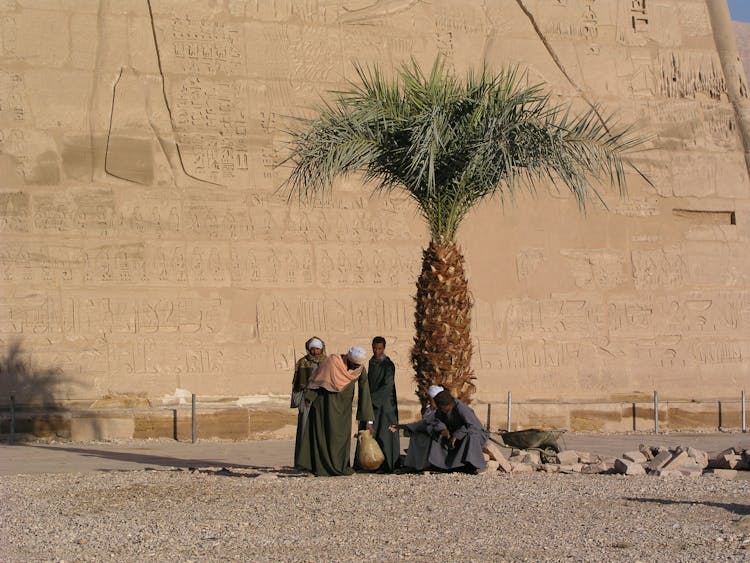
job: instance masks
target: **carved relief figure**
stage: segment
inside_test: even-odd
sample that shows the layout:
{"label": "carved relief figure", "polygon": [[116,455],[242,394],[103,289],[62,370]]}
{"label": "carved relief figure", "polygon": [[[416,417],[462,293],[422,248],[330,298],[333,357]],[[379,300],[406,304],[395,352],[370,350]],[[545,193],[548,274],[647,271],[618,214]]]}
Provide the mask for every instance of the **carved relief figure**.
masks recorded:
{"label": "carved relief figure", "polygon": [[[158,177],[151,151],[151,141],[155,140],[168,163],[172,184],[178,188],[206,183],[186,169],[182,151],[177,139],[176,124],[172,113],[163,66],[162,53],[151,0],[145,0],[138,6],[139,12],[133,20],[111,17],[112,7],[116,2],[109,0],[99,0],[97,17],[96,72],[88,113],[90,123],[91,177],[93,182],[107,181],[107,176],[143,184],[150,184]],[[130,31],[122,26],[129,21],[148,21],[150,28],[150,44],[140,44],[138,53],[133,53],[126,44],[116,42]],[[133,165],[132,158],[134,152],[141,155],[140,166]],[[138,66],[133,66],[134,61],[138,61]]]}

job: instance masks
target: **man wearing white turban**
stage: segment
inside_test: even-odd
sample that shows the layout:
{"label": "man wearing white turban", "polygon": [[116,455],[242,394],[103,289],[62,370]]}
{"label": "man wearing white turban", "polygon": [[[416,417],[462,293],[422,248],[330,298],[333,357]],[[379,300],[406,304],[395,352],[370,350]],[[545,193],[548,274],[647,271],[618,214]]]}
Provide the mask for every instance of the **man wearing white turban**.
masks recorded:
{"label": "man wearing white turban", "polygon": [[420,421],[408,424],[393,425],[390,431],[405,430],[410,435],[410,441],[403,467],[418,471],[432,467],[444,471],[460,471],[475,472],[483,470],[487,465],[483,455],[483,448],[488,438],[488,433],[471,408],[452,397],[446,389],[435,395],[434,400],[437,406],[436,412]]}
{"label": "man wearing white turban", "polygon": [[423,419],[435,414],[437,407],[434,399],[440,392],[444,391],[444,387],[437,385],[431,385],[428,389],[427,393],[429,402],[424,408],[422,412]]}
{"label": "man wearing white turban", "polygon": [[435,385],[431,385],[428,389],[428,395],[430,399],[434,399],[437,394],[444,390],[445,389],[441,386]]}
{"label": "man wearing white turban", "polygon": [[367,358],[367,352],[362,348],[354,346],[345,354],[334,354],[326,358],[308,380],[304,398],[309,410],[303,445],[295,462],[296,466],[311,472],[318,476],[350,475],[354,473],[351,464],[352,409],[355,385],[358,389],[357,420],[364,421],[368,429],[372,432],[373,411],[366,369],[363,365]]}
{"label": "man wearing white turban", "polygon": [[298,408],[297,430],[296,434],[294,464],[296,468],[298,464],[299,452],[303,447],[310,448],[303,444],[306,434],[306,427],[309,407],[305,404],[304,394],[308,381],[319,365],[326,358],[325,343],[319,338],[314,336],[305,343],[306,355],[299,359],[295,366],[291,397],[291,408]]}

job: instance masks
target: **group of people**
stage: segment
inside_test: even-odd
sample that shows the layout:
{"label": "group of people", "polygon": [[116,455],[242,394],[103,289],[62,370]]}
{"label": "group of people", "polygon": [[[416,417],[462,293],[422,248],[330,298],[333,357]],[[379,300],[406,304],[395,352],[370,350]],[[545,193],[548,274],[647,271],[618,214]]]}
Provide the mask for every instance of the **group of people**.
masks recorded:
{"label": "group of people", "polygon": [[[438,470],[477,472],[486,467],[483,450],[488,434],[475,414],[468,406],[457,400],[443,386],[431,386],[428,391],[430,404],[424,409],[422,420],[408,424],[399,424],[394,364],[385,352],[386,340],[379,336],[372,339],[372,354],[371,358],[362,347],[353,346],[344,354],[327,354],[324,341],[318,337],[312,337],[305,344],[307,353],[296,362],[292,386],[291,407],[299,409],[294,457],[294,467],[321,476],[351,475],[355,472],[351,462],[352,409],[356,387],[357,393],[356,419],[360,430],[370,431],[384,454],[384,460],[377,472]],[[404,459],[400,456],[400,430],[404,430],[411,439]]]}

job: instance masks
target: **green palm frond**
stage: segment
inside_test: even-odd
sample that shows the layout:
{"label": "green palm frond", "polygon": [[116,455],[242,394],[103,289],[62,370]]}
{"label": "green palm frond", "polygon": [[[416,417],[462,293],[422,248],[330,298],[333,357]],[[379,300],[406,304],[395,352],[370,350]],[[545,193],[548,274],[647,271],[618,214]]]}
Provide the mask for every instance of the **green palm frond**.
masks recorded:
{"label": "green palm frond", "polygon": [[439,58],[426,75],[414,61],[401,67],[394,78],[387,78],[378,67],[355,66],[358,79],[345,91],[335,92],[336,100],[321,107],[316,118],[305,120],[299,130],[291,131],[290,154],[283,164],[292,165],[287,184],[303,198],[331,188],[336,177],[360,171],[376,190],[404,189],[416,203],[428,224],[433,241],[452,241],[463,218],[480,200],[496,195],[504,199],[522,189],[533,190],[541,182],[561,183],[572,192],[582,209],[591,197],[600,197],[594,186],[604,182],[625,191],[627,155],[645,141],[628,128],[617,126],[612,116],[602,118],[597,107],[579,116],[572,116],[569,107],[554,104],[540,85],[524,86],[525,76],[514,67],[493,75],[486,70],[470,71],[462,81],[447,70]]}

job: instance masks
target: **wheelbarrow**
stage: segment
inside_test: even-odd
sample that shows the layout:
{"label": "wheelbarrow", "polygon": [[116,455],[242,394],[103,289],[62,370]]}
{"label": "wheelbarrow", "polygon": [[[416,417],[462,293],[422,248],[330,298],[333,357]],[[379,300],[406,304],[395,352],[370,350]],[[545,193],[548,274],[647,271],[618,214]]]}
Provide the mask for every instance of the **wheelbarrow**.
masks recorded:
{"label": "wheelbarrow", "polygon": [[508,446],[520,449],[541,448],[539,449],[552,448],[556,453],[562,450],[556,442],[566,430],[553,430],[527,429],[518,431],[500,431],[499,438]]}

